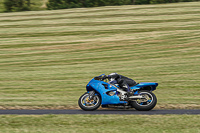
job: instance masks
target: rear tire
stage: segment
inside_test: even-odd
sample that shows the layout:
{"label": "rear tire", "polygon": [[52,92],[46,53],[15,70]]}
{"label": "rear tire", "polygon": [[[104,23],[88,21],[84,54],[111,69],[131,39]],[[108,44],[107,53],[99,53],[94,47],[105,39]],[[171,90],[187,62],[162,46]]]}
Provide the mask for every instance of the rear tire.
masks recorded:
{"label": "rear tire", "polygon": [[132,107],[139,111],[148,111],[154,108],[157,103],[157,99],[154,93],[153,93],[149,91],[140,91],[139,93],[149,98],[148,99],[146,102],[141,102],[139,98],[137,101],[134,101],[131,103]]}
{"label": "rear tire", "polygon": [[79,99],[78,103],[80,108],[86,111],[92,111],[98,109],[101,104],[101,99],[99,95],[95,95],[93,99],[94,100],[90,100],[88,99],[89,97],[89,93],[86,93],[82,95]]}

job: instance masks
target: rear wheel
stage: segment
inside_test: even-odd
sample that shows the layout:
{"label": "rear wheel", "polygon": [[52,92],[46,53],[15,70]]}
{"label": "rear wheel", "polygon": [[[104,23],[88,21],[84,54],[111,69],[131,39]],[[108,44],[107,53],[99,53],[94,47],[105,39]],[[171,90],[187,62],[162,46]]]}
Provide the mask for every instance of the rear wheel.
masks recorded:
{"label": "rear wheel", "polygon": [[135,110],[144,111],[148,111],[154,108],[157,103],[157,99],[154,93],[153,93],[149,91],[143,91],[139,92],[140,94],[141,95],[145,97],[146,98],[140,99],[136,99],[138,100],[134,101],[131,103],[133,108],[137,109]]}
{"label": "rear wheel", "polygon": [[89,93],[86,93],[82,95],[79,99],[78,103],[80,108],[86,111],[92,111],[98,109],[101,104],[101,100],[100,96],[96,95],[92,98],[94,99],[89,99]]}

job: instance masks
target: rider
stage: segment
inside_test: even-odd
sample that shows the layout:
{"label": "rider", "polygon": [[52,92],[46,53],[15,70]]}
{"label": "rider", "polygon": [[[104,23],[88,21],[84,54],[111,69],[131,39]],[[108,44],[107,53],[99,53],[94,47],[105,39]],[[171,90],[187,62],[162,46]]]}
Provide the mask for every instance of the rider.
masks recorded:
{"label": "rider", "polygon": [[129,96],[131,95],[131,91],[130,86],[133,86],[137,84],[135,81],[129,78],[119,74],[115,73],[110,73],[112,74],[106,75],[102,78],[104,79],[108,78],[111,84],[119,84],[119,87],[126,90],[127,91],[127,95]]}

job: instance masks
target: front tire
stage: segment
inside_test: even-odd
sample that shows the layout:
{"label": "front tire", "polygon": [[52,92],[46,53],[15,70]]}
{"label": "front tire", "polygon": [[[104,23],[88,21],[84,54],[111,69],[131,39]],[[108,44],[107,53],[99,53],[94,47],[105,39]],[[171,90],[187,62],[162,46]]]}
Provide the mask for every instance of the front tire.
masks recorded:
{"label": "front tire", "polygon": [[149,91],[140,91],[139,93],[144,96],[145,96],[145,100],[139,99],[135,101],[134,101],[131,103],[133,108],[134,108],[139,111],[148,111],[154,108],[157,103],[157,99],[154,93],[153,93]]}
{"label": "front tire", "polygon": [[86,93],[82,95],[79,99],[78,103],[80,108],[86,111],[92,111],[98,109],[101,104],[101,99],[99,95],[95,95],[93,99],[91,100],[89,100],[89,93]]}

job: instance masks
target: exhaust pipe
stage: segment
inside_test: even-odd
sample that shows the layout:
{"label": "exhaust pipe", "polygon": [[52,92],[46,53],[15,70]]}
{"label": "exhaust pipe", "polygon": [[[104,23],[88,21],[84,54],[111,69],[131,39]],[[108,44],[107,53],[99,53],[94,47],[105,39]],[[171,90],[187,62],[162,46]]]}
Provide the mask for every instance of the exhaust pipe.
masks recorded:
{"label": "exhaust pipe", "polygon": [[137,99],[144,98],[146,97],[139,95],[135,95],[137,96],[133,96],[127,97],[130,99]]}

